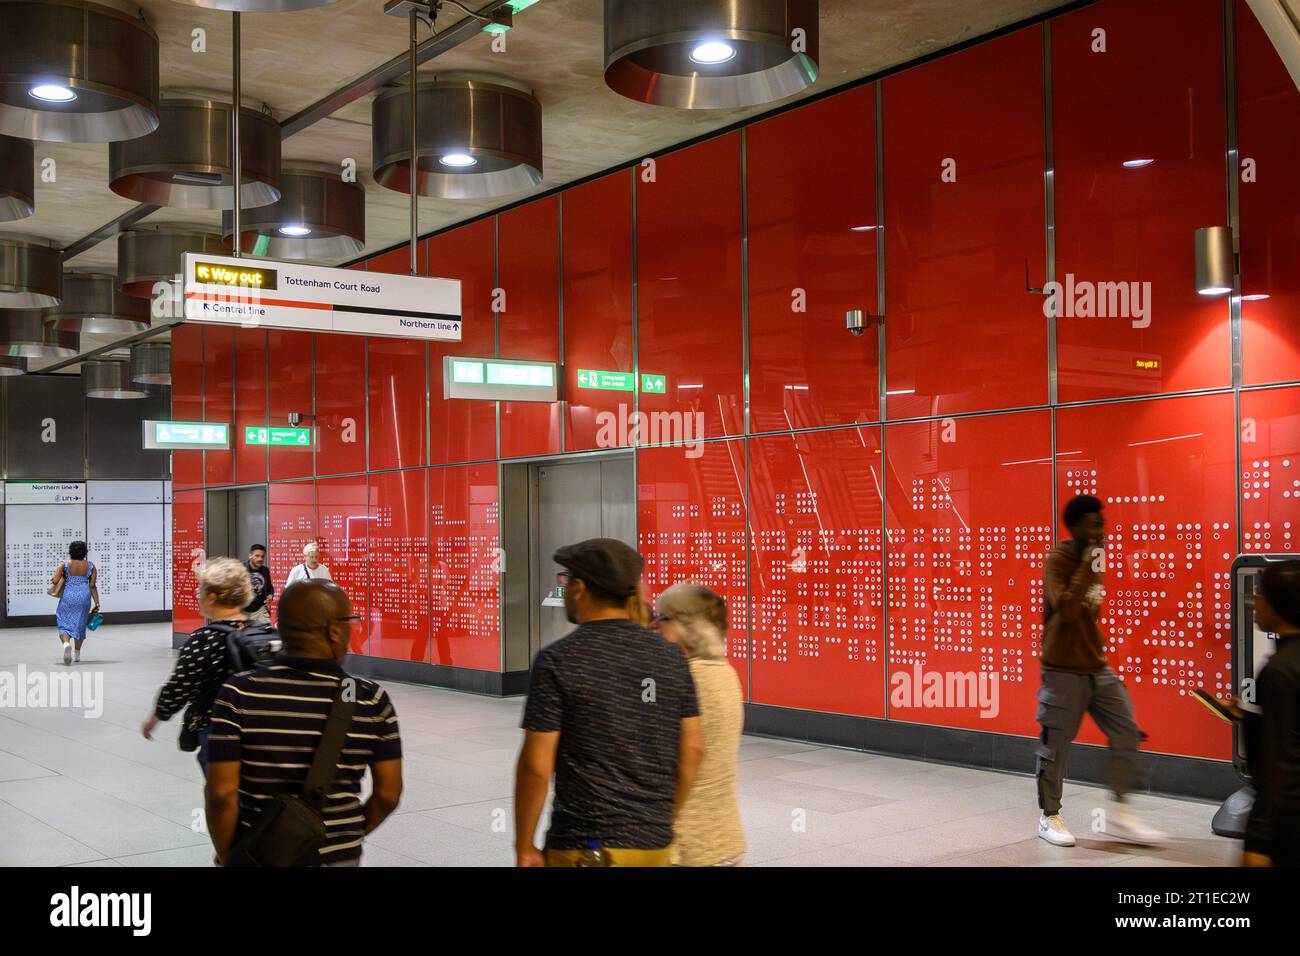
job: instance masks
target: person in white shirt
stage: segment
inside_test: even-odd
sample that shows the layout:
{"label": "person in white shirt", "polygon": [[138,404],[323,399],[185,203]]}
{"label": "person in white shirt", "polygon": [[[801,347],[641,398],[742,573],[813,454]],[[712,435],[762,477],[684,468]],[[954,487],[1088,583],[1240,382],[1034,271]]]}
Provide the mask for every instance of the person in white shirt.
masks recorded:
{"label": "person in white shirt", "polygon": [[320,562],[320,548],[315,542],[310,542],[303,547],[303,562],[297,565],[291,570],[285,586],[286,589],[297,582],[317,579],[332,580],[329,568]]}

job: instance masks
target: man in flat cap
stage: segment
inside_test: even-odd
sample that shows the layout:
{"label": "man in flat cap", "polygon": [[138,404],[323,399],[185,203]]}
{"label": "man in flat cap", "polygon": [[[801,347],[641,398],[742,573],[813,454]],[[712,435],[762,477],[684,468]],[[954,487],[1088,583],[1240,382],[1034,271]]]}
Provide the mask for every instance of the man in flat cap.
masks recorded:
{"label": "man in flat cap", "polygon": [[[635,550],[615,539],[592,539],[563,547],[555,553],[568,619],[579,626],[566,637],[542,649],[535,660],[522,726],[527,731],[517,766],[515,800],[517,865],[524,866],[668,866],[673,820],[694,780],[703,750],[696,693],[686,659],[676,646],[630,619],[629,601],[638,594],[643,560]],[[534,837],[553,773],[556,791],[544,852],[534,845]]]}

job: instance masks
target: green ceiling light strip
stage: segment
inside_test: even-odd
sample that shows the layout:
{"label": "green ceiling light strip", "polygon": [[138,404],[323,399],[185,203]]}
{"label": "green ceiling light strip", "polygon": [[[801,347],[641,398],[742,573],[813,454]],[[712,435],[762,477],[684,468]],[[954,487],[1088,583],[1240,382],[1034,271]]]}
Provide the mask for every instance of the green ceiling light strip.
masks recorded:
{"label": "green ceiling light strip", "polygon": [[[511,0],[504,9],[508,10],[508,19],[535,4],[539,0]],[[486,24],[481,31],[493,34],[503,33],[511,29],[513,23],[503,22],[494,22]]]}

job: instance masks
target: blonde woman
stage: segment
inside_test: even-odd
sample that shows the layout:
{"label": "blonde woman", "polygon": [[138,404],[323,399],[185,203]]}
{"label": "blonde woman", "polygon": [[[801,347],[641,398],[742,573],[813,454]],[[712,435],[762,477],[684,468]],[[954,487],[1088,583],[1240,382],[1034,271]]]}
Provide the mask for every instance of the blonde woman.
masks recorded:
{"label": "blonde woman", "polygon": [[302,549],[303,561],[291,570],[285,585],[286,589],[297,582],[317,579],[332,580],[329,568],[320,562],[320,547],[314,542],[308,542]]}
{"label": "blonde woman", "polygon": [[242,629],[249,623],[249,615],[243,610],[253,599],[253,585],[245,565],[234,558],[221,557],[208,560],[198,570],[197,598],[200,611],[209,623],[194,631],[179,650],[173,674],[159,691],[154,710],[141,727],[144,738],[150,739],[159,722],[168,720],[188,704],[179,742],[183,750],[197,750],[197,759],[206,778],[207,772],[207,746],[211,713],[218,692],[230,674],[226,629],[211,627],[217,623]]}
{"label": "blonde woman", "polygon": [[736,778],[739,742],[743,726],[743,705],[739,679],[726,657],[727,607],[722,598],[703,586],[679,583],[660,595],[653,626],[668,640],[678,645],[688,660],[697,693],[705,751],[694,782],[674,823],[674,840],[670,848],[673,866],[737,866],[742,862],[745,845],[738,804]]}

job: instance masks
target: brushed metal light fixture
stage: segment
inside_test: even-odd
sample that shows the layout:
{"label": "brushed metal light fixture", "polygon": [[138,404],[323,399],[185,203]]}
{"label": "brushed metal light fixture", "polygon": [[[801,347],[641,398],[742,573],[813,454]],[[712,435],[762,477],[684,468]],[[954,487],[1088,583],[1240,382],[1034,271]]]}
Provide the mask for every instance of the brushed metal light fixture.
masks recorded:
{"label": "brushed metal light fixture", "polygon": [[43,311],[38,309],[0,310],[0,355],[25,358],[48,359],[66,358],[78,354],[80,336],[75,332],[61,331],[46,323]]}
{"label": "brushed metal light fixture", "polygon": [[62,303],[44,311],[45,321],[59,330],[86,334],[123,335],[143,331],[150,326],[150,314],[149,303],[142,299],[125,295],[117,289],[116,276],[108,273],[81,272],[67,271],[63,280],[64,293]]}
{"label": "brushed metal light fixture", "polygon": [[148,341],[132,345],[130,359],[130,376],[133,383],[147,385],[170,385],[172,381],[171,374],[171,360],[170,343],[164,342]]}
{"label": "brushed metal light fixture", "polygon": [[31,142],[18,138],[0,135],[0,221],[13,221],[29,217],[35,213],[34,185],[34,150]]}
{"label": "brushed metal light fixture", "polygon": [[742,4],[729,0],[697,0],[670,2],[659,0],[604,0],[605,83],[614,91],[638,102],[688,109],[734,108],[762,104],[787,97],[812,85],[818,77],[819,35],[817,0],[751,0]]}
{"label": "brushed metal light fixture", "polygon": [[337,0],[180,0],[178,1],[194,6],[231,12],[257,13],[291,12],[329,5]]}
{"label": "brushed metal light fixture", "polygon": [[1197,228],[1195,235],[1196,287],[1201,295],[1211,296],[1232,293],[1234,286],[1235,260],[1231,227],[1223,226]]}
{"label": "brushed metal light fixture", "polygon": [[[163,99],[159,110],[161,122],[156,132],[137,139],[110,145],[110,188],[119,195],[142,203],[188,209],[228,209],[233,207],[234,192],[231,156],[231,104],[213,99]],[[240,110],[241,204],[244,209],[266,205],[279,199],[281,140],[279,125],[271,116],[246,107]]]}
{"label": "brushed metal light fixture", "polygon": [[[417,195],[441,198],[485,198],[513,193],[536,186],[542,179],[542,106],[526,86],[501,77],[447,75],[419,82],[417,88]],[[384,187],[408,194],[411,146],[409,82],[387,88],[375,98],[372,109],[372,152],[375,180]]]}
{"label": "brushed metal light fixture", "polygon": [[187,252],[219,256],[228,255],[229,251],[222,242],[219,231],[196,224],[160,222],[139,225],[119,233],[117,241],[117,285],[124,294],[150,300],[154,295],[154,287],[159,281],[174,282],[181,269],[182,255]]}
{"label": "brushed metal light fixture", "polygon": [[158,127],[159,73],[159,45],[157,35],[139,16],[136,8],[110,0],[0,0],[0,133],[32,140],[67,142],[114,142],[146,135]]}
{"label": "brushed metal light fixture", "polygon": [[26,237],[12,236],[0,236],[0,309],[41,309],[57,305],[62,297],[62,252],[51,243]]}
{"label": "brushed metal light fixture", "polygon": [[[244,212],[241,221],[242,251],[275,259],[306,260],[343,259],[361,252],[365,244],[365,190],[359,183],[343,182],[339,167],[315,167],[301,164],[282,167],[280,179],[281,198],[274,203]],[[233,215],[229,212],[222,212],[222,235],[227,242],[233,242]]]}
{"label": "brushed metal light fixture", "polygon": [[84,396],[89,398],[126,400],[147,398],[148,393],[146,388],[131,382],[129,360],[122,358],[112,357],[88,360],[82,363],[81,372]]}

